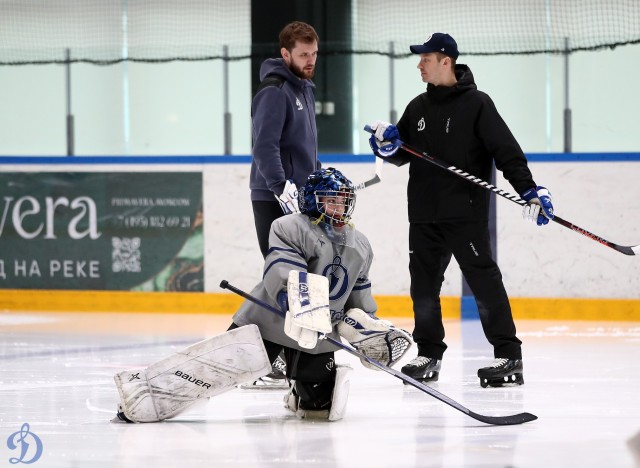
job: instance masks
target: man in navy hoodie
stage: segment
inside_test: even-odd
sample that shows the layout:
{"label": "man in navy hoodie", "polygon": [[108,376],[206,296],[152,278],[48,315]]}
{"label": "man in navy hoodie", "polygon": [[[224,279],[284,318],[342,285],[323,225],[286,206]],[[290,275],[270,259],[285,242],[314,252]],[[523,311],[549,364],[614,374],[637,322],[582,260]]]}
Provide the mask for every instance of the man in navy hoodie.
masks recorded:
{"label": "man in navy hoodie", "polygon": [[281,215],[299,212],[297,205],[297,187],[303,185],[311,173],[320,168],[317,153],[317,133],[315,115],[315,98],[313,92],[314,85],[311,79],[314,75],[318,49],[318,35],[312,26],[302,22],[292,22],[283,28],[279,36],[281,58],[264,60],[260,70],[260,85],[252,101],[253,157],[250,176],[251,198],[258,241],[263,257],[267,255],[269,247],[268,242],[271,223]]}
{"label": "man in navy hoodie", "polygon": [[[279,34],[281,58],[266,59],[260,67],[260,84],[252,102],[253,156],[250,175],[250,187],[255,226],[261,252],[265,259],[269,251],[269,235],[272,222],[284,214],[299,213],[297,187],[305,184],[309,175],[321,167],[317,154],[317,132],[315,116],[315,98],[313,92],[314,84],[311,80],[315,72],[319,38],[314,28],[306,23],[296,21],[286,25]],[[254,383],[251,388],[264,386],[270,388],[286,387],[285,377],[286,365],[280,355],[273,364],[273,372]]]}

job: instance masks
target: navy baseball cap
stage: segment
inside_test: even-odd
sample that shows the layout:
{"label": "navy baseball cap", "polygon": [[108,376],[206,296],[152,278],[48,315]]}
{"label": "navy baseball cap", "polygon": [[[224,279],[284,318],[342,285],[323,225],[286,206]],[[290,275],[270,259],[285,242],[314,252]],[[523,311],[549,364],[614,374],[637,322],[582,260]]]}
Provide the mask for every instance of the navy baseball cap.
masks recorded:
{"label": "navy baseball cap", "polygon": [[410,48],[411,52],[415,54],[422,54],[434,52],[440,52],[454,59],[457,59],[459,55],[457,44],[455,40],[448,34],[444,33],[432,33],[422,45],[411,45]]}

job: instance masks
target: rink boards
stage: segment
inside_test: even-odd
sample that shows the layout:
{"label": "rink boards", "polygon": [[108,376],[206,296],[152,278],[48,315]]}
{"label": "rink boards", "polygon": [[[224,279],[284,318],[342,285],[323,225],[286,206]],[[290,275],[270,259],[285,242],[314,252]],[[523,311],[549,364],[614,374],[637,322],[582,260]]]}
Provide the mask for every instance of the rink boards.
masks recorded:
{"label": "rink boards", "polygon": [[[58,277],[66,260],[79,268],[86,256],[59,255],[42,262],[48,252],[32,248],[38,240],[59,252],[60,248],[47,238],[47,217],[27,214],[24,219],[45,223],[39,238],[0,252],[0,311],[55,311],[226,314],[236,311],[241,299],[218,288],[223,279],[247,291],[262,278],[262,260],[257,245],[248,190],[249,156],[208,157],[147,157],[3,158],[5,173],[73,174],[105,172],[105,181],[117,173],[139,174],[170,173],[188,178],[201,173],[189,202],[193,213],[182,207],[180,214],[170,211],[178,208],[163,207],[162,220],[178,219],[177,230],[189,215],[191,227],[201,221],[202,233],[189,237],[176,231],[171,243],[198,247],[201,260],[201,291],[148,291],[135,282],[135,290],[108,277],[101,287],[78,287],[79,276],[92,276],[89,262],[80,272],[70,272],[69,285],[31,284],[24,288],[9,285],[12,276],[43,278],[59,260]],[[516,319],[640,321],[640,258],[623,255],[557,224],[541,228],[522,221],[519,206],[499,199],[497,203],[497,258]],[[640,201],[636,182],[640,173],[640,155],[633,154],[623,159],[604,154],[599,160],[575,156],[570,160],[532,157],[532,171],[553,190],[557,214],[621,245],[640,242],[640,225],[636,222]],[[357,228],[367,235],[375,255],[370,273],[373,294],[378,303],[380,317],[411,317],[406,188],[408,171],[385,165],[381,182],[360,192],[354,219]],[[442,309],[444,318],[474,318],[465,313],[474,298],[463,295],[460,268],[452,259],[442,286]],[[372,155],[322,155],[323,165],[339,167],[356,182],[369,179],[375,170]],[[84,200],[84,192],[70,197],[68,191],[55,195],[44,191],[41,197],[25,194],[21,210],[14,218],[17,195],[8,207],[2,242],[7,241],[9,223],[31,210],[38,199],[43,210],[48,196],[55,205],[66,195],[70,202]],[[121,219],[124,211],[122,191],[137,185],[129,181],[109,193],[106,205],[112,219]],[[142,237],[143,247],[157,235],[122,234],[124,228],[134,229],[125,223],[121,228],[120,239]],[[177,183],[167,192],[177,202],[187,198],[176,191]],[[156,185],[171,186],[170,181],[159,184],[147,183],[145,191],[154,190]],[[161,249],[141,250],[143,260]],[[111,250],[99,262],[110,267]],[[151,230],[153,220],[149,215],[148,223],[135,228]],[[495,185],[510,189],[509,183],[499,178]],[[194,211],[200,197],[202,201],[202,215]],[[169,247],[163,249],[167,258],[175,260]],[[36,227],[24,225],[26,233],[36,233]],[[99,208],[96,217],[99,223],[104,215]],[[82,223],[74,225],[82,233]],[[584,201],[597,198],[597,204]],[[7,258],[12,253],[17,260]],[[158,284],[144,284],[150,288]]]}
{"label": "rink boards", "polygon": [[[210,314],[229,314],[235,312],[242,302],[242,298],[226,293],[160,292],[100,291],[0,290],[0,311],[69,312],[159,313]],[[640,321],[640,301],[630,299],[510,298],[514,318],[519,319],[568,320]],[[407,296],[374,295],[381,317],[412,317],[411,299]],[[441,297],[443,317],[451,319],[461,318],[461,300],[456,297]]]}

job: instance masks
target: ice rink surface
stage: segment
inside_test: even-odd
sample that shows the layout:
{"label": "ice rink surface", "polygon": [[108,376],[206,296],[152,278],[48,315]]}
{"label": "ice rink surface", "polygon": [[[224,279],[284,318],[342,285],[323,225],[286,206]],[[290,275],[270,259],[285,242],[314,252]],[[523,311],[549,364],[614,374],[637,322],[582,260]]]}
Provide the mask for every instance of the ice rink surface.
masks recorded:
{"label": "ice rink surface", "polygon": [[[111,424],[118,398],[112,375],[120,370],[145,366],[201,339],[223,332],[230,322],[230,316],[205,315],[97,314],[21,314],[0,312],[0,466],[16,466],[15,459],[22,457],[22,463],[35,459],[39,441],[42,451],[31,466],[54,467],[291,467],[295,466],[342,467],[640,467],[640,323],[518,321],[518,335],[524,344],[524,386],[515,388],[481,388],[475,371],[494,358],[477,321],[446,321],[447,345],[440,381],[431,386],[473,411],[485,415],[506,415],[529,411],[540,419],[518,426],[487,426],[386,373],[363,368],[357,359],[343,351],[337,353],[337,361],[354,366],[346,418],[334,423],[301,421],[282,407],[284,390],[234,390],[213,398],[170,421],[148,424]],[[398,325],[411,329],[411,320],[395,320]],[[397,368],[416,354],[414,346]]]}

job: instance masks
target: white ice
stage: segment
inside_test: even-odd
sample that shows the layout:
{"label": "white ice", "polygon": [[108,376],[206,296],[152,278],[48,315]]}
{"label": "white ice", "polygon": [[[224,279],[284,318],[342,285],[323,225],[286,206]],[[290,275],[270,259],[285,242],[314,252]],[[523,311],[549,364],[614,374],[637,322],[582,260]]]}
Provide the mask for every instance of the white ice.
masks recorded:
{"label": "white ice", "polygon": [[[627,322],[574,322],[518,321],[518,336],[523,340],[525,386],[514,388],[481,388],[475,371],[494,358],[477,321],[446,321],[448,350],[445,354],[440,381],[431,386],[476,413],[492,416],[531,412],[540,419],[519,426],[488,426],[383,372],[368,370],[346,352],[339,352],[336,360],[354,366],[346,418],[334,423],[301,421],[282,407],[283,390],[235,390],[211,399],[170,421],[150,424],[112,424],[118,396],[111,375],[121,370],[145,366],[207,336],[224,331],[231,318],[205,315],[93,314],[16,314],[0,313],[0,466],[14,466],[9,459],[20,456],[20,444],[12,450],[8,443],[26,422],[43,445],[42,455],[32,466],[55,467],[282,467],[305,466],[334,467],[557,467],[640,467],[640,324]],[[33,456],[35,445],[32,440],[23,460]],[[414,347],[397,367],[416,355]],[[400,325],[412,327],[407,319]]]}

